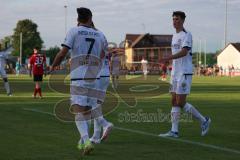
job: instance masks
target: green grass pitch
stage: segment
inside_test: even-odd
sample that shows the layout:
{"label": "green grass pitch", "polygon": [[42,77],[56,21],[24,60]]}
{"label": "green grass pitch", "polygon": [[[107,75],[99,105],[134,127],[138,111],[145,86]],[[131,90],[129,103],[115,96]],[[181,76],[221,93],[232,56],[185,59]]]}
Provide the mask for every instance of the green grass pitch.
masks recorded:
{"label": "green grass pitch", "polygon": [[78,132],[73,122],[62,122],[53,115],[56,104],[64,99],[68,99],[69,95],[66,93],[58,93],[48,88],[48,78],[45,78],[43,86],[43,99],[34,99],[31,97],[34,84],[30,78],[26,76],[15,77],[14,75],[9,77],[10,84],[13,90],[13,97],[6,97],[2,82],[0,82],[0,160],[7,160],[95,160],[129,159],[146,160],[150,159],[167,160],[200,160],[204,159],[209,160],[240,160],[240,77],[231,78],[227,77],[194,77],[191,94],[188,98],[188,101],[201,111],[205,115],[210,115],[212,122],[209,134],[205,137],[200,137],[200,125],[196,120],[180,123],[180,138],[176,140],[172,139],[166,139],[156,136],[160,133],[166,132],[170,127],[169,121],[162,122],[152,119],[141,119],[137,121],[135,116],[138,113],[144,113],[148,115],[155,115],[159,112],[167,114],[170,110],[170,96],[167,92],[168,84],[160,82],[157,76],[151,76],[145,81],[141,78],[130,77],[128,80],[120,80],[119,90],[115,91],[110,86],[105,105],[106,119],[114,123],[115,127],[107,141],[95,146],[94,152],[88,156],[82,157],[76,147],[79,137]]}

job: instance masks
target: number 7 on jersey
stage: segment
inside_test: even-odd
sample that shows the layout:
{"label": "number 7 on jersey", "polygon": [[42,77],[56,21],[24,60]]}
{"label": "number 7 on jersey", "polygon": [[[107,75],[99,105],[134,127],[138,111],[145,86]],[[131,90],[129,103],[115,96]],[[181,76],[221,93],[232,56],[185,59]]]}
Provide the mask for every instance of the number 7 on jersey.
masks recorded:
{"label": "number 7 on jersey", "polygon": [[90,42],[90,46],[87,54],[89,54],[87,55],[91,54],[93,48],[94,42],[95,44],[95,39],[91,38],[86,38],[86,41],[89,42]]}

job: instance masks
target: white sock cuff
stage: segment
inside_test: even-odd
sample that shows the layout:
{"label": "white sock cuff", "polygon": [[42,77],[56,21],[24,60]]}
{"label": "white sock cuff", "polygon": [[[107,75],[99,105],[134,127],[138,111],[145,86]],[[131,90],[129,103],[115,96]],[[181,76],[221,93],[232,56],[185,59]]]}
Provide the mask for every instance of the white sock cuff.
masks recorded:
{"label": "white sock cuff", "polygon": [[184,109],[185,112],[189,112],[192,108],[192,105],[188,103],[186,103],[183,109]]}
{"label": "white sock cuff", "polygon": [[95,119],[98,123],[102,120],[104,120],[103,116],[99,116],[99,117]]}
{"label": "white sock cuff", "polygon": [[177,106],[173,106],[171,112],[172,113],[180,113],[181,112],[181,108]]}

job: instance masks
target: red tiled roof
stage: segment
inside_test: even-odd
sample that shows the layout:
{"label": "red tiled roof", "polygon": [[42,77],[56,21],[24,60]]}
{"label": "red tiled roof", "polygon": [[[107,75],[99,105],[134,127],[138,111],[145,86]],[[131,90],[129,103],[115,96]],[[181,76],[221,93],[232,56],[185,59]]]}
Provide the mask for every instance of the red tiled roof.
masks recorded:
{"label": "red tiled roof", "polygon": [[236,49],[240,52],[240,43],[231,43]]}
{"label": "red tiled roof", "polygon": [[126,38],[124,38],[132,43],[134,43],[134,41],[142,34],[126,34]]}
{"label": "red tiled roof", "polygon": [[[133,48],[136,47],[142,46],[144,45],[146,47],[158,47],[169,46],[171,45],[172,35],[152,35],[148,33],[146,34],[128,34],[127,33],[126,38],[125,40],[129,42]],[[151,42],[148,44],[141,44],[141,40],[145,38],[146,38]]]}

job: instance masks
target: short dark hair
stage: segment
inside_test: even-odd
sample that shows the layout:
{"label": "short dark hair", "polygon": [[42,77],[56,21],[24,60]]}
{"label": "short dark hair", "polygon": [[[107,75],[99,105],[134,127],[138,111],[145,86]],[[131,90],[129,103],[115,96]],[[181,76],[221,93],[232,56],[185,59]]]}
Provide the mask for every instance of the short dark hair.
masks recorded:
{"label": "short dark hair", "polygon": [[177,16],[181,17],[181,19],[185,20],[186,16],[184,12],[182,11],[174,11],[172,15],[173,18],[173,16]]}
{"label": "short dark hair", "polygon": [[78,8],[77,9],[78,17],[78,21],[82,23],[86,23],[91,17],[92,19],[92,13],[90,9],[82,7]]}
{"label": "short dark hair", "polygon": [[32,49],[40,50],[40,47],[38,46],[36,46]]}

